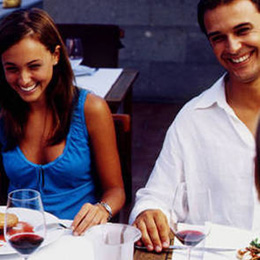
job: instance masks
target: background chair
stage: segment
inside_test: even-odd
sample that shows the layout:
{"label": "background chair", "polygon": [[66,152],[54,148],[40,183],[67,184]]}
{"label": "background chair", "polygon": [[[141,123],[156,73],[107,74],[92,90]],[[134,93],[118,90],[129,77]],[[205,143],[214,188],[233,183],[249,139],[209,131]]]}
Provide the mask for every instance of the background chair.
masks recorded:
{"label": "background chair", "polygon": [[107,68],[113,68],[118,67],[118,61],[119,49],[123,47],[120,39],[124,37],[124,31],[120,27],[116,25],[98,24],[56,24],[65,43],[66,38],[72,37],[76,37],[81,38],[83,45],[84,57],[82,64],[92,67]]}
{"label": "background chair", "polygon": [[131,203],[132,199],[132,184],[131,163],[131,120],[129,115],[125,114],[112,114],[114,122],[117,140],[117,145],[120,159],[121,165],[122,174],[125,188],[126,196],[126,204],[127,204]]}

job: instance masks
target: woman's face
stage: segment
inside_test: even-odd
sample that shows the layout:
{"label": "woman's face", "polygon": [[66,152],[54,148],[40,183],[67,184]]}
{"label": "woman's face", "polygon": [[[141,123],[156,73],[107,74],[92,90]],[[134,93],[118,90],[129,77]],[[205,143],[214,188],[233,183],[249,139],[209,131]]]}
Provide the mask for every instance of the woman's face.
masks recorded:
{"label": "woman's face", "polygon": [[34,102],[39,102],[45,100],[45,91],[52,78],[53,74],[53,67],[58,63],[59,57],[59,46],[57,46],[55,51],[53,54],[41,43],[36,39],[30,37],[26,37],[5,51],[2,55],[2,62],[5,74],[6,81],[7,81],[11,88],[13,88],[25,102],[33,103]]}

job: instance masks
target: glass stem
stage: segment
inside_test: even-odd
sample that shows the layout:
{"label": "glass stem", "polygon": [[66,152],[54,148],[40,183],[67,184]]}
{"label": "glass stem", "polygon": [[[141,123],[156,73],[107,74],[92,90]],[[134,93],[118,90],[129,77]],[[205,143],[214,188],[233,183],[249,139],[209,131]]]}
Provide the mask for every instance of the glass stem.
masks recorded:
{"label": "glass stem", "polygon": [[191,247],[188,247],[187,250],[187,260],[190,260],[191,252]]}

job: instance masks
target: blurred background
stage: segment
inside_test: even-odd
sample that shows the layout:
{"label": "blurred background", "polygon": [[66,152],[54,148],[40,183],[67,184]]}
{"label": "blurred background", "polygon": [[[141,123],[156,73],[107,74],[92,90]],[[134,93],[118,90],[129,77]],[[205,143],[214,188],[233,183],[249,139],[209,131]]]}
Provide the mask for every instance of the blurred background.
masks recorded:
{"label": "blurred background", "polygon": [[[215,57],[207,40],[200,30],[197,22],[196,11],[198,0],[23,0],[23,4],[28,3],[28,8],[33,6],[42,8],[49,13],[57,24],[97,24],[116,25],[120,27],[123,33],[121,40],[123,47],[119,51],[118,67],[137,70],[139,74],[133,85],[131,113],[131,141],[132,203],[126,205],[121,221],[126,222],[130,210],[133,204],[136,190],[145,185],[161,149],[166,131],[183,105],[192,98],[211,86],[214,82],[223,72]],[[1,10],[2,14],[8,10]]]}
{"label": "blurred background", "polygon": [[43,0],[43,7],[54,19],[58,23],[83,23],[116,24],[125,31],[125,37],[121,40],[124,46],[119,53],[119,67],[130,68],[136,68],[140,73],[133,89],[133,101],[141,101],[171,103],[182,103],[188,100],[210,86],[220,75],[222,71],[215,58],[207,41],[205,36],[200,32],[197,22],[196,12],[197,0]]}

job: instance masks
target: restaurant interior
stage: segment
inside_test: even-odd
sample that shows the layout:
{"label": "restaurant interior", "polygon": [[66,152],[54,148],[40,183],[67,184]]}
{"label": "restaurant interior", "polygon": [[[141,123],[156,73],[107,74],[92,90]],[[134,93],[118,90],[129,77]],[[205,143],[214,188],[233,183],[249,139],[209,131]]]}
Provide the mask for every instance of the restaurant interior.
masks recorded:
{"label": "restaurant interior", "polygon": [[[214,57],[204,35],[200,31],[196,19],[196,7],[197,1],[191,0],[184,1],[180,0],[176,1],[168,0],[162,1],[118,0],[21,0],[21,7],[3,8],[0,3],[0,19],[15,9],[36,7],[44,9],[53,17],[65,41],[69,37],[81,37],[83,50],[83,64],[98,71],[94,73],[110,78],[109,71],[114,71],[120,73],[113,76],[112,82],[101,96],[105,97],[115,117],[115,122],[119,121],[117,128],[119,138],[118,142],[123,142],[122,150],[127,149],[127,154],[122,153],[122,160],[127,160],[129,164],[123,166],[125,171],[125,183],[127,191],[127,202],[119,216],[119,222],[127,223],[130,210],[134,202],[135,192],[146,183],[162,146],[166,131],[178,112],[185,103],[211,85],[223,72]],[[80,87],[87,87],[93,84],[90,73],[87,80],[79,75],[76,80]],[[122,118],[117,118],[116,114],[123,114]],[[92,89],[99,94],[98,89]],[[115,89],[115,85],[122,90]]]}

